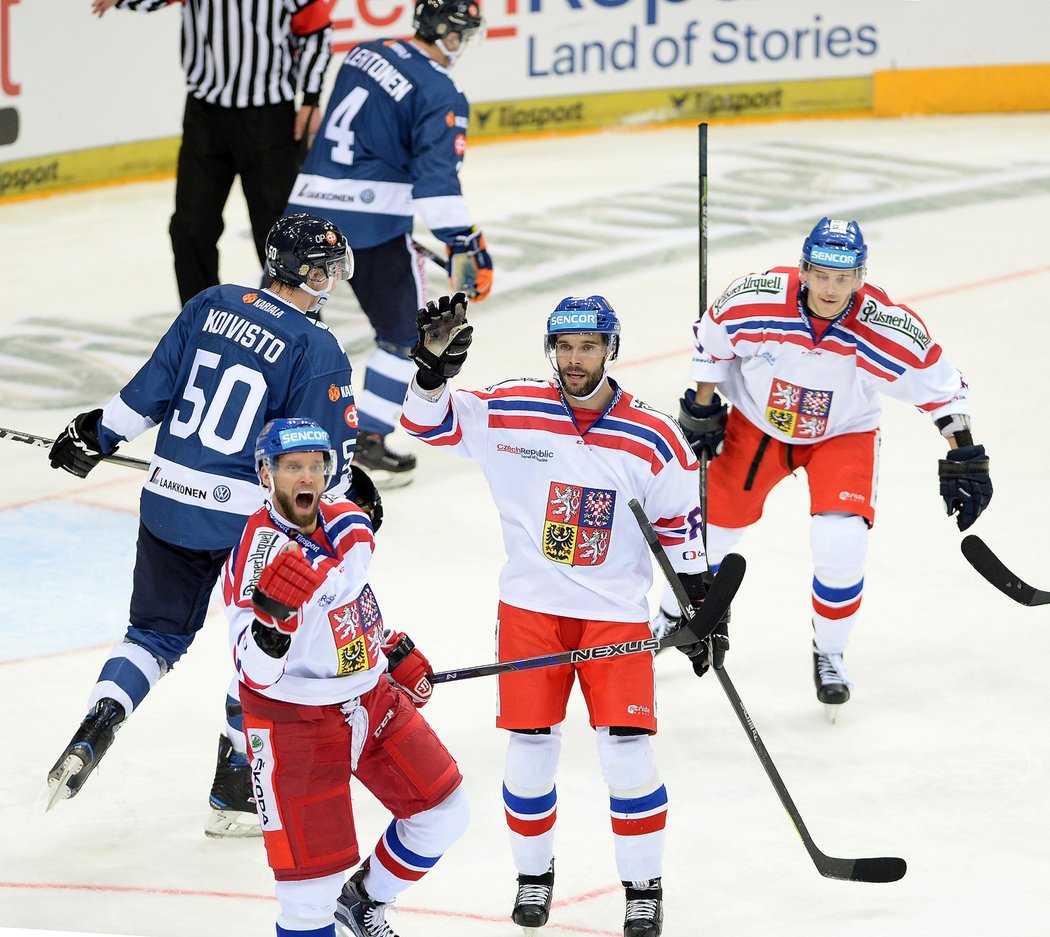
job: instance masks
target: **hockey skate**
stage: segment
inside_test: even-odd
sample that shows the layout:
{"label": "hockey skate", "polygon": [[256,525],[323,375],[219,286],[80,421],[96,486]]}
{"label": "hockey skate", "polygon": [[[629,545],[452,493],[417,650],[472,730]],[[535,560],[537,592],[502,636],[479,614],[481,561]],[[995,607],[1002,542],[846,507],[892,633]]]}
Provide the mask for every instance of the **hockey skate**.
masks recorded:
{"label": "hockey skate", "polygon": [[209,800],[211,811],[205,827],[205,835],[216,838],[240,838],[262,835],[252,785],[252,775],[246,756],[235,753],[228,737],[223,732],[219,740],[216,770]]}
{"label": "hockey skate", "polygon": [[50,811],[56,803],[73,797],[77,794],[112,744],[115,734],[126,718],[124,707],[112,698],[102,698],[85,718],[65,750],[48,774],[48,799],[46,809]]}
{"label": "hockey skate", "polygon": [[385,442],[386,437],[376,433],[361,433],[357,437],[353,461],[368,472],[377,488],[382,489],[390,489],[402,487],[409,484],[413,479],[417,461],[415,455],[394,453],[387,449]]}
{"label": "hockey skate", "polygon": [[663,913],[662,906],[662,887],[660,878],[655,878],[647,881],[624,882],[626,893],[626,911],[624,923],[624,937],[660,937],[662,930]]}
{"label": "hockey skate", "polygon": [[393,903],[376,902],[369,897],[362,884],[368,867],[362,865],[344,885],[338,898],[334,915],[342,937],[399,937],[385,921],[385,912]]}
{"label": "hockey skate", "polygon": [[842,654],[821,654],[814,644],[813,650],[814,668],[814,681],[818,700],[825,705],[825,715],[832,724],[837,720],[842,705],[850,699],[850,690],[852,683],[845,668]]}
{"label": "hockey skate", "polygon": [[553,892],[554,876],[554,862],[552,858],[548,871],[541,875],[518,875],[518,886],[511,917],[514,922],[523,928],[525,935],[533,934],[548,921]]}

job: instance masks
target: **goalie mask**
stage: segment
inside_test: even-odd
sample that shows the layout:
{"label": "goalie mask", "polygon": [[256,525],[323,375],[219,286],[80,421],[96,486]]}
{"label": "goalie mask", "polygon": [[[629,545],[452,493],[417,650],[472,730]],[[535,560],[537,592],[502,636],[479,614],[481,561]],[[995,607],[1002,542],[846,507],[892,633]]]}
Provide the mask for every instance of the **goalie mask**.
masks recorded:
{"label": "goalie mask", "polygon": [[[351,279],[354,271],[353,256],[346,239],[335,225],[323,218],[304,213],[281,217],[273,226],[268,234],[265,247],[267,272],[270,277],[295,288],[300,288],[319,299],[314,309],[324,304],[338,281]],[[309,273],[315,268],[322,269],[327,277],[327,284],[318,290],[306,284]]]}
{"label": "goalie mask", "polygon": [[264,466],[272,473],[279,457],[292,452],[321,452],[324,456],[324,475],[326,487],[334,474],[336,462],[335,453],[332,449],[329,434],[316,422],[307,418],[277,418],[266,423],[258,436],[255,447],[256,470],[262,483],[261,471]]}

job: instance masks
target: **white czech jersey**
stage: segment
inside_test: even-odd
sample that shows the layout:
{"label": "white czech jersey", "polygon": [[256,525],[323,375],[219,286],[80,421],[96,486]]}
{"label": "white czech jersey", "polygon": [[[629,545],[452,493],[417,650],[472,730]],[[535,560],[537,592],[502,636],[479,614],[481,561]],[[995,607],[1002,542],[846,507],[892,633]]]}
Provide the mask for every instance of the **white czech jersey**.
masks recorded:
{"label": "white czech jersey", "polygon": [[[374,549],[374,536],[369,518],[353,503],[340,499],[322,502],[320,530],[311,539],[291,528],[267,505],[249,517],[244,535],[225,565],[223,589],[231,642],[238,678],[257,693],[286,702],[319,705],[339,703],[358,697],[374,687],[386,670],[386,658],[382,650],[383,619],[367,579],[367,571]],[[303,608],[299,628],[292,634],[288,653],[280,658],[270,657],[259,648],[252,637],[253,610],[250,597],[263,569],[290,539],[296,539],[310,563],[327,577]]]}
{"label": "white czech jersey", "polygon": [[410,389],[400,423],[408,432],[433,446],[442,446],[480,463],[500,514],[507,559],[500,576],[500,599],[524,609],[576,618],[634,622],[648,619],[646,596],[652,582],[652,557],[627,501],[638,499],[677,570],[695,574],[708,569],[701,539],[697,460],[673,418],[651,409],[617,387],[610,407],[582,435],[556,383],[551,381],[517,380],[500,383],[483,391],[446,390],[433,402]]}
{"label": "white czech jersey", "polygon": [[780,267],[736,279],[694,326],[696,346],[689,377],[696,382],[717,384],[725,397],[749,420],[772,437],[793,444],[811,444],[846,433],[869,431],[878,427],[881,413],[880,393],[913,404],[935,419],[952,414],[970,414],[966,384],[932,339],[921,319],[908,307],[893,303],[881,289],[865,283],[856,293],[850,308],[815,341],[810,316],[800,300],[799,268]]}

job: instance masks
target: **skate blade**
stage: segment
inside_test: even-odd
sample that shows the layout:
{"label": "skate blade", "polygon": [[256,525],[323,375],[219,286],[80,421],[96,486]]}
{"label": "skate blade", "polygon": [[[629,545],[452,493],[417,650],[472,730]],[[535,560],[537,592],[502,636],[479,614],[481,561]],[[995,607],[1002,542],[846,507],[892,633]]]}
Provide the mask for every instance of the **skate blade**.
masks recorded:
{"label": "skate blade", "polygon": [[69,781],[85,768],[85,762],[76,754],[70,754],[65,758],[57,775],[49,776],[47,784],[48,792],[47,801],[45,807],[45,812],[49,811],[57,804],[74,796],[74,792],[69,788]]}
{"label": "skate blade", "polygon": [[257,814],[243,811],[217,810],[212,810],[205,827],[205,835],[211,838],[239,838],[262,837],[262,831]]}
{"label": "skate blade", "polygon": [[844,704],[840,703],[838,704],[823,704],[825,718],[829,724],[837,724],[843,710]]}

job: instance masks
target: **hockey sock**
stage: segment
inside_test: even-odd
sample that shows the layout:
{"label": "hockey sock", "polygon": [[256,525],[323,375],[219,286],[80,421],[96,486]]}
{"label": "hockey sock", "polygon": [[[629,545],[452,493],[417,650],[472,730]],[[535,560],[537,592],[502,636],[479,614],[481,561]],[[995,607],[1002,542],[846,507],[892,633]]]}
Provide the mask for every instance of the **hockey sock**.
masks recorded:
{"label": "hockey sock", "polygon": [[366,362],[363,386],[356,396],[356,402],[359,418],[359,431],[366,433],[377,433],[382,436],[390,435],[398,421],[409,383],[416,372],[416,364],[406,356],[394,355],[385,349],[377,348],[370,356]]}
{"label": "hockey sock", "polygon": [[103,698],[112,698],[122,705],[128,717],[162,676],[161,665],[150,651],[138,644],[125,641],[111,650],[109,659],[105,663],[89,698],[88,709],[93,709],[96,703]]}
{"label": "hockey sock", "polygon": [[611,736],[606,728],[599,728],[597,732],[599,755],[604,779],[609,787],[611,820],[617,868],[621,881],[642,881],[661,877],[668,799],[666,790],[656,771],[655,761],[648,736]]}
{"label": "hockey sock", "polygon": [[823,654],[843,654],[862,602],[864,582],[863,573],[868,541],[868,529],[863,517],[839,513],[816,514],[812,519],[810,535],[814,564],[812,588],[813,624],[815,633],[814,644]]}
{"label": "hockey sock", "polygon": [[405,820],[395,820],[390,823],[367,861],[368,871],[363,881],[364,888],[374,901],[388,903],[433,868],[447,849],[465,832],[469,819],[469,808],[466,795],[461,785],[437,806],[416,814]]}
{"label": "hockey sock", "polygon": [[561,726],[552,726],[549,734],[524,734],[511,732],[508,741],[503,789],[503,798],[513,860],[518,873],[528,875],[542,875],[548,870],[553,853],[557,812],[557,794],[554,781],[561,750]]}
{"label": "hockey sock", "polygon": [[225,733],[229,739],[235,753],[239,756],[246,757],[246,740],[244,732],[244,724],[243,711],[238,695],[237,680],[235,677],[227,693],[225,708],[226,720]]}
{"label": "hockey sock", "polygon": [[342,872],[318,878],[275,882],[275,892],[280,908],[276,924],[277,937],[334,937],[335,932],[332,920],[337,898],[343,883],[344,876]]}

